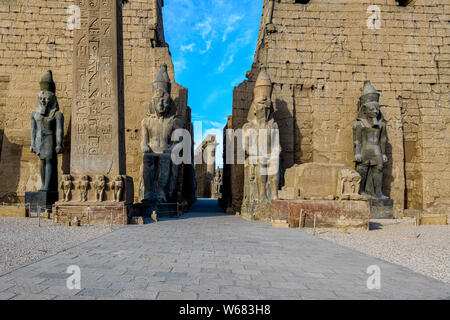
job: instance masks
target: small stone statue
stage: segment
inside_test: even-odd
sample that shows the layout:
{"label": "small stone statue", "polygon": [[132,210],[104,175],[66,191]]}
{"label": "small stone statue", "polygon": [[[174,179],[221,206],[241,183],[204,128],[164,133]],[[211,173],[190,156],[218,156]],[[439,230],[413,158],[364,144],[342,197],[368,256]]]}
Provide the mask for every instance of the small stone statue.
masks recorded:
{"label": "small stone statue", "polygon": [[361,194],[368,197],[375,197],[379,199],[390,199],[382,193],[383,177],[383,166],[388,160],[385,152],[387,136],[386,133],[386,123],[381,114],[379,102],[380,95],[369,81],[365,81],[363,93],[359,103],[359,111],[357,120],[353,127],[354,141],[354,148],[356,168],[361,177]]}
{"label": "small stone statue", "polygon": [[96,196],[96,201],[99,202],[103,201],[105,186],[106,185],[105,180],[105,176],[101,175],[97,175],[96,180],[95,182],[94,180],[94,188]]}
{"label": "small stone statue", "polygon": [[41,161],[41,176],[42,186],[40,191],[57,191],[57,155],[63,152],[62,144],[64,131],[64,119],[63,114],[59,111],[59,107],[57,99],[55,95],[56,88],[53,79],[51,69],[43,77],[40,82],[40,91],[38,96],[38,100],[36,104],[36,109],[31,115],[31,142],[30,151],[37,154]]}
{"label": "small stone statue", "polygon": [[123,180],[121,175],[117,175],[113,181],[111,183],[111,190],[113,190],[114,197],[114,201],[117,202],[118,202],[121,200],[123,187]]}
{"label": "small stone statue", "polygon": [[78,183],[78,187],[80,191],[80,201],[82,202],[86,202],[87,200],[88,191],[90,183],[89,184],[89,179],[87,175],[83,175],[80,179],[81,179]]}
{"label": "small stone statue", "polygon": [[340,169],[338,178],[339,180],[338,185],[337,198],[341,200],[361,200],[361,195],[359,195],[361,177],[357,171],[349,169]]}
{"label": "small stone statue", "polygon": [[178,170],[178,166],[174,165],[171,159],[171,153],[175,144],[171,139],[172,133],[177,129],[182,128],[181,120],[171,113],[173,101],[170,95],[171,91],[171,85],[167,70],[167,65],[163,64],[153,84],[153,97],[147,113],[148,117],[143,119],[141,124],[142,132],[141,148],[143,153],[143,164],[141,168],[141,175],[139,191],[139,197],[140,201],[156,203],[167,203],[169,200],[175,202]]}
{"label": "small stone statue", "polygon": [[251,105],[248,116],[248,121],[243,127],[243,131],[245,139],[244,188],[244,194],[242,212],[245,215],[251,215],[257,204],[270,202],[278,197],[279,171],[279,156],[281,149],[279,142],[279,137],[278,126],[273,117],[273,107],[271,99],[272,89],[272,83],[265,68],[263,68],[258,76],[254,90],[254,99]]}
{"label": "small stone statue", "polygon": [[222,177],[221,170],[218,168],[217,168],[215,177],[214,178],[214,186],[215,194],[220,194],[220,190],[222,183]]}
{"label": "small stone statue", "polygon": [[63,201],[65,202],[70,201],[71,191],[73,187],[73,184],[71,180],[71,175],[62,175],[62,180],[60,184],[60,188],[62,189],[63,193]]}

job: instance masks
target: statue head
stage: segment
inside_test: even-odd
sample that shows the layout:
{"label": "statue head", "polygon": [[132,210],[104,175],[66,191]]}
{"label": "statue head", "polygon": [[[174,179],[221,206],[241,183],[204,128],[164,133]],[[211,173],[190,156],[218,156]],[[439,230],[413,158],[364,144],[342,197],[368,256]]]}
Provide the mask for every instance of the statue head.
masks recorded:
{"label": "statue head", "polygon": [[254,116],[258,120],[268,121],[272,113],[272,103],[271,99],[272,89],[272,83],[268,74],[265,67],[263,67],[258,76],[257,80],[255,84],[254,93],[253,108],[252,113],[254,114],[249,114],[249,116]]}
{"label": "statue head", "polygon": [[56,92],[56,86],[53,80],[52,71],[50,70],[48,70],[44,75],[41,80],[40,83],[40,87],[41,91],[49,91],[53,93],[54,95]]}
{"label": "statue head", "polygon": [[105,181],[105,176],[101,175],[97,175],[97,177],[96,177],[98,181],[102,182]]}
{"label": "statue head", "polygon": [[55,83],[54,83],[51,70],[49,70],[45,73],[40,82],[40,91],[38,95],[37,111],[42,115],[48,115],[50,111],[54,109],[58,110],[59,109],[57,101],[55,94]]}
{"label": "statue head", "polygon": [[153,83],[153,93],[159,89],[161,89],[170,95],[171,93],[171,84],[170,79],[168,75],[167,68],[167,64],[163,63]]}
{"label": "statue head", "polygon": [[171,85],[169,77],[167,71],[167,64],[162,64],[159,72],[156,77],[152,87],[153,95],[152,101],[151,101],[148,114],[156,113],[159,116],[164,116],[170,111],[172,100],[170,95],[171,91]]}
{"label": "statue head", "polygon": [[154,93],[151,104],[153,105],[154,112],[156,112],[159,116],[163,116],[167,114],[170,110],[171,102],[171,98],[169,94],[163,90],[161,89],[157,89]]}
{"label": "statue head", "polygon": [[88,181],[88,176],[86,175],[82,175],[81,177],[81,181],[85,182]]}
{"label": "statue head", "polygon": [[122,181],[122,176],[121,175],[117,175],[115,178],[115,181],[120,182]]}
{"label": "statue head", "polygon": [[360,99],[359,117],[367,119],[374,119],[378,117],[380,112],[380,107],[379,102],[380,94],[373,86],[369,81],[364,82],[363,94]]}
{"label": "statue head", "polygon": [[52,92],[48,91],[40,91],[38,97],[38,105],[39,111],[41,115],[48,115],[48,114],[50,110],[54,106],[56,98],[54,94]]}
{"label": "statue head", "polygon": [[71,176],[69,175],[62,175],[63,182],[64,181],[70,181],[71,180]]}

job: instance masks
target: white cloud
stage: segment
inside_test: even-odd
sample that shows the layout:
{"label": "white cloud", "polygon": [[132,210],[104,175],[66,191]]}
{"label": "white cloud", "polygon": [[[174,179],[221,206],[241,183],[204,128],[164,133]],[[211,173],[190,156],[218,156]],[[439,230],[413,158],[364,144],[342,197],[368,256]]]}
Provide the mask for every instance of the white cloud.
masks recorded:
{"label": "white cloud", "polygon": [[213,40],[209,40],[205,41],[206,46],[205,49],[200,51],[200,55],[201,53],[202,55],[206,53],[211,49],[212,41]]}
{"label": "white cloud", "polygon": [[243,16],[234,14],[230,16],[229,16],[226,22],[227,27],[226,28],[223,34],[222,38],[222,42],[225,42],[227,39],[228,35],[236,29],[236,22],[237,22],[243,19]]}
{"label": "white cloud", "polygon": [[234,62],[234,58],[240,49],[252,42],[254,36],[254,32],[251,30],[247,30],[245,33],[237,37],[234,41],[229,44],[225,52],[225,55],[223,60],[219,67],[218,66],[217,72],[220,73],[224,72],[226,68]]}
{"label": "white cloud", "polygon": [[202,38],[205,39],[210,33],[212,31],[211,18],[207,18],[205,21],[197,23],[194,28],[195,30],[199,30]]}
{"label": "white cloud", "polygon": [[188,45],[181,45],[180,50],[184,52],[186,51],[193,52],[195,45],[195,43],[192,43]]}

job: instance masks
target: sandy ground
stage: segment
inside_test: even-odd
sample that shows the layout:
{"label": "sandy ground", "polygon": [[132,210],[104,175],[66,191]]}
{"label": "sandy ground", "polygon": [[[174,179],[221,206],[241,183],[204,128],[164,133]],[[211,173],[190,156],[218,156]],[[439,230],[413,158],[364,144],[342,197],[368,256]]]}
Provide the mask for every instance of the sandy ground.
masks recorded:
{"label": "sandy ground", "polygon": [[[415,226],[414,218],[403,218],[405,219],[387,220],[379,219],[371,221],[371,231],[355,229],[344,230],[332,229],[316,229],[316,235],[322,238],[367,254],[387,261],[405,266],[412,270],[448,283],[450,283],[450,226]],[[312,233],[313,229],[303,229],[307,232]]]}
{"label": "sandy ground", "polygon": [[21,266],[54,254],[63,250],[97,237],[110,231],[109,227],[86,226],[78,227],[70,227],[59,225],[53,225],[53,221],[41,219],[41,227],[39,227],[37,218],[10,218],[0,217],[0,275]]}

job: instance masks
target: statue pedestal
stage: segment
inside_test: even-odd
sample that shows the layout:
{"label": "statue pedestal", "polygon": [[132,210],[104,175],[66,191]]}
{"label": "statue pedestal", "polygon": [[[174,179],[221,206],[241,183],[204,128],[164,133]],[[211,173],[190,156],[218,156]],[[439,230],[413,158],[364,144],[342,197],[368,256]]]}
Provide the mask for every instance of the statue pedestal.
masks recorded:
{"label": "statue pedestal", "polygon": [[54,222],[65,224],[71,221],[76,217],[79,219],[81,225],[108,225],[112,224],[117,225],[124,225],[128,224],[128,217],[132,210],[132,206],[123,202],[114,202],[110,201],[98,202],[64,202],[60,201],[54,204]]}
{"label": "statue pedestal", "polygon": [[370,199],[368,200],[370,207],[370,218],[373,219],[394,219],[393,200],[389,199]]}
{"label": "statue pedestal", "polygon": [[37,209],[38,205],[41,209],[41,213],[47,209],[51,209],[53,205],[57,200],[58,202],[58,192],[50,191],[38,191],[36,192],[26,192],[25,195],[25,203],[29,203],[30,205],[30,211],[33,212],[37,212]]}
{"label": "statue pedestal", "polygon": [[151,217],[154,210],[159,218],[162,217],[174,217],[183,215],[182,207],[181,203],[162,203],[148,202],[144,200],[142,203],[134,204],[133,216]]}
{"label": "statue pedestal", "polygon": [[301,227],[314,228],[314,220],[316,228],[360,228],[369,230],[370,212],[368,201],[342,200],[273,200],[270,205],[270,217],[272,221],[280,220],[286,220],[289,224],[291,228],[298,228],[300,223]]}

